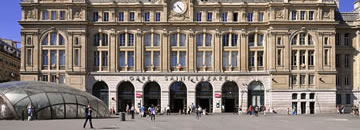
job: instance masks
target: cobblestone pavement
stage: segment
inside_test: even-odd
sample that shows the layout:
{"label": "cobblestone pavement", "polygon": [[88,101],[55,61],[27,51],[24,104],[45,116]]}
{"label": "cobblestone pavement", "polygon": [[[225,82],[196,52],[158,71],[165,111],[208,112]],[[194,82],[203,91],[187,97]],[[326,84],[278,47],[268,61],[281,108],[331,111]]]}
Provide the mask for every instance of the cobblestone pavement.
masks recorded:
{"label": "cobblestone pavement", "polygon": [[[360,130],[360,118],[350,115],[300,115],[296,116],[282,115],[270,115],[254,117],[244,115],[220,114],[202,116],[198,121],[194,115],[173,115],[169,116],[163,115],[157,116],[155,122],[151,121],[149,117],[145,118],[135,117],[137,119],[131,120],[129,115],[124,123],[118,119],[120,118],[100,119],[93,119],[94,129],[105,129],[140,130],[234,130],[240,130],[238,129],[247,130],[320,130]],[[84,120],[82,119],[74,119],[70,120],[46,120],[24,121],[6,120],[0,121],[0,130],[59,130],[81,130]],[[88,124],[86,129],[90,129]]]}

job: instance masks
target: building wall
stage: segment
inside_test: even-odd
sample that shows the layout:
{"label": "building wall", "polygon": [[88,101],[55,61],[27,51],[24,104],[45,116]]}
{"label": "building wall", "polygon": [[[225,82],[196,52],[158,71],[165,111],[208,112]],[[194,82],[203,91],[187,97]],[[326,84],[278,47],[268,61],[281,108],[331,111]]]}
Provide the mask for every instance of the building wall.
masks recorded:
{"label": "building wall", "polygon": [[0,78],[0,82],[3,82],[16,81],[20,80],[20,76],[19,72],[20,64],[20,51],[17,49],[16,44],[17,42],[9,40],[4,39],[0,39],[1,44],[0,45],[0,74],[1,72]]}
{"label": "building wall", "polygon": [[[104,81],[109,88],[109,103],[112,107],[117,103],[111,99],[116,96],[118,84],[124,81],[129,81],[129,75],[138,76],[148,76],[161,86],[161,105],[163,109],[168,103],[170,81],[165,80],[166,76],[188,75],[201,77],[221,75],[227,77],[231,81],[235,81],[244,97],[239,96],[239,101],[244,101],[242,106],[245,110],[247,106],[247,93],[248,85],[253,81],[261,81],[265,88],[265,105],[282,113],[286,113],[288,107],[292,107],[292,102],[306,101],[309,108],[309,102],[315,101],[315,113],[335,112],[337,87],[335,82],[338,72],[335,59],[338,49],[335,44],[338,22],[334,19],[337,3],[329,1],[313,0],[298,1],[294,0],[278,0],[271,2],[250,2],[244,3],[235,0],[231,2],[181,0],[184,4],[183,13],[176,13],[172,8],[176,0],[166,1],[148,1],[124,3],[120,1],[114,2],[100,2],[96,0],[91,0],[87,3],[81,0],[73,1],[40,1],[24,1],[20,4],[23,8],[21,24],[22,28],[22,51],[31,50],[34,61],[31,65],[22,60],[21,65],[21,80],[43,80],[66,84],[85,91],[92,92],[93,86],[97,81]],[[197,53],[202,51],[212,53],[210,66],[197,64]],[[226,51],[237,52],[237,65],[228,65],[223,63],[224,57]],[[183,81],[188,89],[187,104],[194,102],[195,98],[195,84],[190,81]],[[186,66],[179,66],[180,59],[172,66],[171,51],[177,51],[177,58],[180,58],[180,52],[186,52]],[[185,46],[171,46],[172,36],[176,33],[186,35]],[[201,34],[211,34],[211,46],[197,46],[197,38]],[[147,34],[159,34],[159,46],[145,46]],[[293,93],[305,94],[315,93],[317,99],[291,99]],[[134,66],[130,66],[127,57],[124,64],[120,63],[122,51],[127,56],[133,51]],[[223,39],[228,34],[237,34],[236,46],[231,45],[232,35],[229,38],[229,46],[224,46]],[[221,93],[221,85],[226,81],[211,81],[214,93]],[[136,93],[142,93],[144,83],[137,81],[130,81],[135,87]],[[156,52],[160,52],[159,61],[159,67],[154,61]],[[132,46],[127,46],[130,33],[134,37]],[[125,34],[125,46],[122,46],[121,34]],[[62,50],[64,53],[64,62],[60,62]],[[213,106],[221,100],[214,97]],[[160,12],[160,20],[156,21],[156,14]],[[26,59],[29,55],[23,53],[21,59]],[[48,61],[44,61],[44,55],[47,51]],[[141,102],[143,98],[136,98],[135,103]],[[56,35],[56,41],[52,42],[52,34]],[[146,51],[150,51],[152,56],[146,57]],[[221,108],[216,108],[212,112],[221,112]],[[30,44],[26,42],[29,38],[35,41]],[[205,65],[207,56],[203,54],[203,61]],[[57,63],[53,62],[51,56],[56,57]],[[263,42],[261,46],[259,39],[263,35]],[[206,19],[211,12],[211,20]],[[48,37],[46,45],[42,42]],[[306,16],[302,20],[302,12]],[[353,36],[357,36],[354,32],[350,32]],[[254,53],[254,61],[250,58]],[[134,20],[131,22],[132,12]],[[206,42],[206,35],[202,41]],[[144,63],[150,59],[151,63]],[[144,20],[149,16],[149,21]],[[176,44],[181,44],[179,39]],[[105,58],[107,63],[102,63]],[[230,61],[234,58],[229,56]],[[106,58],[101,57],[108,54]],[[227,17],[224,21],[225,13]],[[106,41],[103,37],[107,37]]]}

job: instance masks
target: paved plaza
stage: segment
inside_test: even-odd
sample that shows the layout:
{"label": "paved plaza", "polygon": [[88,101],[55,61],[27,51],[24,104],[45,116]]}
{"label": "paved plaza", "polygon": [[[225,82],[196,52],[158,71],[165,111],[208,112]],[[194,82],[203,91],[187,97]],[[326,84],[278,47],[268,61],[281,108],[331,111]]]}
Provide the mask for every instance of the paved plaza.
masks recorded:
{"label": "paved plaza", "polygon": [[[138,117],[134,120],[129,120],[130,116],[125,117],[128,119],[124,122],[120,122],[119,118],[101,119],[94,119],[93,122],[95,129],[111,129],[134,130],[209,130],[225,130],[238,129],[249,130],[253,129],[258,130],[311,130],[315,129],[320,130],[359,130],[360,126],[360,119],[351,115],[300,115],[296,116],[280,115],[272,115],[253,117],[243,115],[241,116],[229,114],[216,114],[214,115],[202,116],[202,119],[197,120],[194,115],[189,116],[181,115],[175,115],[167,116],[165,115],[157,116],[155,122],[151,121],[150,118],[140,118]],[[25,121],[6,120],[0,121],[0,130],[21,130],[25,129],[30,130],[74,130],[83,129],[82,127],[84,120],[80,119],[73,119],[71,120],[37,120],[29,122]],[[89,124],[86,128],[89,129]]]}

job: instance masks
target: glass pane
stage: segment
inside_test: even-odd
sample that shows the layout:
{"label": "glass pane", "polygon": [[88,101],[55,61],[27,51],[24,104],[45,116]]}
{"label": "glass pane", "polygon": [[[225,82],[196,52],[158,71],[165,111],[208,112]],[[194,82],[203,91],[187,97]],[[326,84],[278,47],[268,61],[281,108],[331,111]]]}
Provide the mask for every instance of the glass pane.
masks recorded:
{"label": "glass pane", "polygon": [[206,37],[205,46],[211,46],[212,35],[210,34],[206,34]]}
{"label": "glass pane", "polygon": [[159,46],[160,44],[160,35],[158,34],[154,34],[154,46]]}
{"label": "glass pane", "polygon": [[64,39],[60,34],[59,37],[59,45],[64,45]]}
{"label": "glass pane", "polygon": [[180,38],[179,41],[180,39],[179,43],[180,41],[180,46],[185,46],[186,44],[186,35],[184,34],[180,34]]}
{"label": "glass pane", "polygon": [[119,40],[120,44],[119,42],[120,46],[125,46],[125,33],[121,34],[119,36]]}
{"label": "glass pane", "polygon": [[197,46],[202,46],[203,44],[203,34],[197,34],[196,37],[196,42]]}
{"label": "glass pane", "polygon": [[265,35],[259,34],[258,37],[258,46],[263,46],[263,36]]}
{"label": "glass pane", "polygon": [[38,110],[41,109],[42,109],[49,106],[49,102],[45,94],[46,93],[41,93],[39,94],[38,94],[30,96],[30,98],[33,104],[33,107]]}
{"label": "glass pane", "polygon": [[154,66],[155,66],[159,67],[160,65],[160,52],[159,51],[155,51],[154,54],[154,59],[153,63],[154,61]]}
{"label": "glass pane", "polygon": [[56,45],[57,39],[57,33],[56,32],[52,32],[51,35],[50,42],[51,40],[50,44],[52,45]]}
{"label": "glass pane", "polygon": [[70,94],[63,93],[63,98],[64,96],[65,103],[76,103],[76,99],[74,95]]}
{"label": "glass pane", "polygon": [[51,50],[50,54],[51,52],[50,56],[51,54],[51,58],[50,61],[51,59],[51,64],[52,66],[56,66],[57,64],[57,51],[55,50]]}
{"label": "glass pane", "polygon": [[144,61],[145,60],[144,62],[146,67],[152,66],[151,65],[151,52],[150,51],[146,51],[144,54],[144,59],[145,57]]}
{"label": "glass pane", "polygon": [[43,109],[36,113],[37,120],[38,119],[51,119],[51,111],[50,107],[46,107],[48,108]]}
{"label": "glass pane", "polygon": [[130,52],[129,50],[128,55],[128,66],[130,67],[134,67],[134,52]]}
{"label": "glass pane", "polygon": [[203,66],[203,52],[197,52],[196,64],[198,68],[199,67]]}
{"label": "glass pane", "polygon": [[48,45],[48,35],[46,35],[42,42],[42,45]]}
{"label": "glass pane", "polygon": [[[28,99],[30,98],[24,98],[24,99],[20,101],[16,104],[14,106],[17,113],[18,117],[26,119],[27,115],[27,108],[29,104],[31,104],[30,100]],[[24,117],[22,116],[23,114],[24,116]],[[35,110],[36,112],[36,109]]]}
{"label": "glass pane", "polygon": [[231,45],[233,46],[237,46],[238,39],[238,35],[234,34],[232,34],[232,40]]}
{"label": "glass pane", "polygon": [[77,113],[78,111],[77,118],[84,118],[85,116],[85,108],[88,106],[86,105],[87,106],[83,105],[78,105],[78,109]]}
{"label": "glass pane", "polygon": [[170,65],[172,67],[177,66],[177,52],[176,51],[172,51],[171,54],[170,59],[171,57],[171,61],[169,62],[171,62]]}
{"label": "glass pane", "polygon": [[147,46],[151,46],[151,34],[145,34],[144,41],[144,45]]}
{"label": "glass pane", "polygon": [[206,52],[206,56],[204,57],[206,57],[206,61],[204,62],[206,62],[206,66],[211,67],[212,65],[212,52]]}
{"label": "glass pane", "polygon": [[47,93],[48,97],[50,101],[51,106],[52,105],[59,104],[63,104],[64,103],[62,95],[59,93]]}
{"label": "glass pane", "polygon": [[47,50],[43,50],[42,53],[42,65],[48,65],[48,51]]}
{"label": "glass pane", "polygon": [[108,52],[106,51],[102,51],[102,66],[108,66]]}
{"label": "glass pane", "polygon": [[76,118],[77,114],[76,116],[77,112],[77,105],[71,104],[66,104],[66,118]]}
{"label": "glass pane", "polygon": [[177,33],[173,33],[175,34],[171,34],[170,39],[171,46],[177,46]]}
{"label": "glass pane", "polygon": [[133,46],[134,44],[134,34],[128,34],[128,46]]}
{"label": "glass pane", "polygon": [[26,97],[27,95],[23,90],[19,89],[17,90],[11,91],[5,94],[5,95],[9,100],[12,104],[14,104],[18,102],[20,100]]}
{"label": "glass pane", "polygon": [[224,67],[230,66],[229,65],[229,53],[230,52],[226,51],[224,52],[223,53],[223,62],[222,62]]}
{"label": "glass pane", "polygon": [[120,58],[119,56],[120,60],[119,58],[120,66],[123,67],[125,66],[125,52],[121,51],[120,54]]}
{"label": "glass pane", "polygon": [[229,34],[224,34],[222,40],[223,46],[229,46]]}
{"label": "glass pane", "polygon": [[59,64],[61,65],[65,65],[65,51],[64,50],[60,50],[59,53],[59,57],[60,55],[59,60]]}
{"label": "glass pane", "polygon": [[185,51],[181,51],[180,53],[180,57],[179,61],[181,65],[182,66],[186,66],[186,52]]}
{"label": "glass pane", "polygon": [[65,113],[64,109],[64,105],[62,104],[60,105],[58,105],[52,106],[52,117],[55,118],[59,119],[64,118],[65,114],[64,111]]}
{"label": "glass pane", "polygon": [[231,63],[232,65],[232,66],[236,67],[237,66],[238,56],[238,52],[233,52],[231,53],[232,59]]}
{"label": "glass pane", "polygon": [[87,98],[86,98],[82,96],[76,96],[77,100],[77,102],[80,106],[81,105],[87,106],[88,105],[88,101]]}

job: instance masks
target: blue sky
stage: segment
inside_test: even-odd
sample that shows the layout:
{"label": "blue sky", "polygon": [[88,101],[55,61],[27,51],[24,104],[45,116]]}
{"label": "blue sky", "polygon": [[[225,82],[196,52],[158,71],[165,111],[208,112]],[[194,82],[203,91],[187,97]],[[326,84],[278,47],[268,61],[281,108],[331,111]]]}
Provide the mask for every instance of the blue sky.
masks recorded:
{"label": "blue sky", "polygon": [[[18,23],[18,22],[21,18],[21,9],[19,4],[20,0],[2,0],[0,6],[0,19],[1,17],[0,24],[0,37],[2,38],[9,39],[17,41],[19,41],[21,40],[20,33],[20,28],[21,28]],[[353,2],[356,0],[340,0],[340,11],[343,12],[351,12],[353,9]]]}

